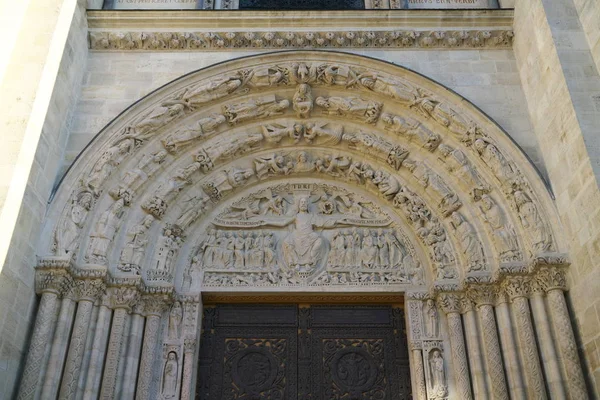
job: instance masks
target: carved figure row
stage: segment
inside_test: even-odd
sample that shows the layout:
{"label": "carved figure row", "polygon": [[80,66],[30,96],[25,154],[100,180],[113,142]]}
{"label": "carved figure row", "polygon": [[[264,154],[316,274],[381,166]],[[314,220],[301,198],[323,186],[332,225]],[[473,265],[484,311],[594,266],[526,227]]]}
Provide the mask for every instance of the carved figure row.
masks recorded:
{"label": "carved figure row", "polygon": [[303,49],[307,47],[319,48],[336,47],[395,47],[399,48],[422,47],[466,48],[493,47],[503,48],[512,46],[513,32],[509,30],[468,30],[426,31],[394,30],[392,31],[320,31],[298,32],[269,31],[265,32],[250,31],[240,32],[89,32],[91,48],[97,50],[184,50],[235,48],[296,48]]}

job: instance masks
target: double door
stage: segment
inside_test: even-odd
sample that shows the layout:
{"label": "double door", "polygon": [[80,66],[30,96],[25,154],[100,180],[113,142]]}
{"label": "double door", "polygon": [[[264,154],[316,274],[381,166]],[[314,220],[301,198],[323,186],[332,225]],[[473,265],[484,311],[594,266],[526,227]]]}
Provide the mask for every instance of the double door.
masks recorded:
{"label": "double door", "polygon": [[219,305],[204,308],[196,399],[203,400],[400,400],[410,398],[410,376],[403,309],[391,306],[287,305]]}

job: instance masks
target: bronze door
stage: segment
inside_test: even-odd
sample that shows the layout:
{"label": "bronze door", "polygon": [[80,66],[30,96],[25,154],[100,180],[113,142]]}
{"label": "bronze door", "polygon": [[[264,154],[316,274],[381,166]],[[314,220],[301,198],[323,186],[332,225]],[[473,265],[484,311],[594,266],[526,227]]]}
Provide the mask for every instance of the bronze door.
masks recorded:
{"label": "bronze door", "polygon": [[387,306],[362,306],[228,305],[205,308],[202,331],[196,399],[209,400],[401,400],[410,398],[410,378],[403,309]]}

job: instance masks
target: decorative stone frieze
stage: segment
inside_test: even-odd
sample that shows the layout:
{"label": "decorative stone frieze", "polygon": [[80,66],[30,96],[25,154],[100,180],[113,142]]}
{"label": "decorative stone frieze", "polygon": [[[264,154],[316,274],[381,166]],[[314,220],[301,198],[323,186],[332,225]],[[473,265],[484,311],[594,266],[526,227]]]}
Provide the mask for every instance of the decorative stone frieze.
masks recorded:
{"label": "decorative stone frieze", "polygon": [[268,31],[222,32],[218,31],[208,32],[181,31],[177,32],[93,31],[89,33],[90,48],[94,50],[143,51],[147,50],[158,51],[196,51],[220,49],[261,49],[352,48],[443,48],[447,49],[460,48],[511,48],[514,34],[511,30],[447,30],[431,31],[409,30],[376,30],[374,31]]}

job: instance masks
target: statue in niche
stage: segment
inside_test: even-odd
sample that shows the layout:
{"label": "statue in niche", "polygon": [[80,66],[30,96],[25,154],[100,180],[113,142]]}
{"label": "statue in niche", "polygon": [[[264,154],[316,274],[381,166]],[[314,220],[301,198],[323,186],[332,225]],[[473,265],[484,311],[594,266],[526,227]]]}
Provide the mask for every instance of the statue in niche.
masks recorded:
{"label": "statue in niche", "polygon": [[491,227],[495,245],[502,261],[511,261],[518,260],[520,256],[518,248],[517,236],[513,226],[509,222],[505,214],[496,203],[489,195],[485,194],[482,197],[482,204],[480,208],[483,214],[483,218]]}
{"label": "statue in niche", "polygon": [[174,399],[177,395],[178,371],[178,362],[176,352],[170,351],[167,356],[167,360],[164,367],[163,374],[163,378],[162,389],[161,393],[163,398],[168,399]]}
{"label": "statue in niche", "polygon": [[289,99],[277,100],[274,95],[273,95],[260,98],[249,99],[248,101],[236,104],[223,105],[223,112],[229,123],[229,124],[234,125],[238,123],[253,119],[260,119],[283,114],[290,105]]}
{"label": "statue in niche", "polygon": [[181,326],[183,318],[183,310],[180,301],[175,301],[172,306],[169,314],[168,325],[168,338],[171,340],[178,340],[181,336]]}
{"label": "statue in niche", "polygon": [[197,106],[203,104],[219,99],[239,90],[247,83],[251,76],[243,77],[238,74],[235,75],[219,77],[206,84],[193,88],[185,93],[183,97],[187,103],[193,106]]}
{"label": "statue in niche", "polygon": [[258,157],[254,159],[254,166],[258,179],[264,179],[269,176],[278,175],[287,175],[291,173],[293,168],[293,162],[286,162],[284,156],[276,154],[272,154],[274,155],[268,156]]}
{"label": "statue in niche", "polygon": [[444,399],[447,395],[448,389],[446,381],[444,365],[444,361],[440,349],[435,349],[430,353],[429,362],[431,374],[431,386],[430,397],[433,399]]}
{"label": "statue in niche", "polygon": [[293,108],[299,118],[309,118],[311,112],[313,108],[313,101],[312,88],[307,84],[303,84],[299,84],[292,100]]}
{"label": "statue in niche", "polygon": [[95,164],[90,172],[83,182],[85,186],[89,188],[96,197],[100,194],[100,189],[105,180],[109,177],[113,170],[115,168],[121,163],[126,156],[132,153],[135,146],[135,141],[130,138],[121,139],[103,153]]}
{"label": "statue in niche", "polygon": [[110,206],[107,210],[103,212],[96,224],[94,229],[90,235],[90,241],[87,253],[88,257],[87,257],[90,262],[105,262],[108,250],[121,221],[121,219],[124,213],[124,199],[119,199]]}
{"label": "statue in niche", "polygon": [[425,323],[424,329],[426,337],[430,338],[434,338],[438,337],[438,313],[437,308],[435,303],[433,299],[429,299],[424,303],[423,310],[423,315]]}
{"label": "statue in niche", "polygon": [[509,161],[506,158],[495,145],[486,140],[480,138],[476,140],[473,145],[474,148],[481,158],[492,170],[497,178],[505,185],[505,189],[509,189],[518,182],[518,174],[515,166]]}
{"label": "statue in niche", "polygon": [[218,126],[226,122],[225,116],[218,114],[213,114],[208,117],[202,118],[195,123],[195,126],[185,128],[167,136],[162,142],[164,147],[170,152],[176,152],[181,148],[186,146],[203,137],[215,132]]}
{"label": "statue in niche", "polygon": [[445,160],[446,169],[462,181],[472,187],[470,193],[475,201],[479,201],[482,195],[490,192],[491,188],[483,179],[468,159],[466,155],[461,151],[444,144],[440,144],[439,149]]}
{"label": "statue in niche", "polygon": [[[161,165],[164,163],[168,153],[164,150],[149,154],[144,155],[134,169],[127,171],[123,177],[119,185],[119,189],[113,192],[120,193],[131,190],[135,191],[145,182],[157,172]],[[113,198],[119,198],[112,193]]]}
{"label": "statue in niche", "polygon": [[477,271],[485,269],[485,258],[482,246],[478,239],[477,235],[471,224],[466,221],[463,215],[454,211],[451,215],[451,225],[454,229],[456,235],[467,261],[468,265],[467,271]]}
{"label": "statue in niche", "polygon": [[382,103],[351,96],[347,97],[333,97],[317,97],[315,103],[319,106],[325,109],[324,113],[331,115],[345,116],[364,121],[365,123],[374,124],[377,122],[382,108]]}
{"label": "statue in niche", "polygon": [[325,145],[336,145],[342,141],[344,134],[344,127],[341,125],[331,124],[327,122],[310,122],[305,125],[306,130],[304,136],[305,140],[309,143],[313,143],[317,138],[321,138],[318,144]]}
{"label": "statue in niche", "polygon": [[58,227],[54,233],[54,240],[53,249],[55,254],[61,256],[67,256],[72,257],[76,250],[79,244],[79,234],[84,224],[88,214],[91,209],[93,202],[93,195],[89,192],[85,191],[78,194],[72,201],[71,207],[67,216],[62,219]]}
{"label": "statue in niche", "polygon": [[296,143],[298,143],[304,135],[305,128],[304,125],[298,123],[294,123],[289,125],[273,124],[262,125],[262,133],[265,139],[269,143],[280,143],[283,138],[288,137]]}
{"label": "statue in niche", "polygon": [[120,262],[118,268],[123,271],[128,272],[132,271],[139,275],[142,263],[145,253],[146,246],[148,242],[147,233],[154,221],[154,217],[152,215],[148,215],[138,224],[133,226],[127,231],[126,238],[126,243],[124,248],[121,253]]}
{"label": "statue in niche", "polygon": [[359,75],[346,85],[351,86],[358,84],[362,87],[369,90],[392,98],[393,99],[398,101],[406,106],[410,106],[415,103],[420,96],[416,88],[405,82],[402,82],[396,79],[386,78],[372,72],[366,72]]}
{"label": "statue in niche", "polygon": [[551,247],[551,236],[545,224],[542,219],[536,206],[527,193],[519,190],[514,193],[515,202],[522,225],[528,232],[532,242],[533,251],[537,253],[548,251]]}
{"label": "statue in niche", "polygon": [[407,117],[404,118],[387,113],[383,113],[381,117],[382,121],[387,125],[386,128],[395,133],[404,136],[421,144],[422,147],[430,151],[433,151],[437,148],[441,141],[440,135],[434,133],[416,120]]}

